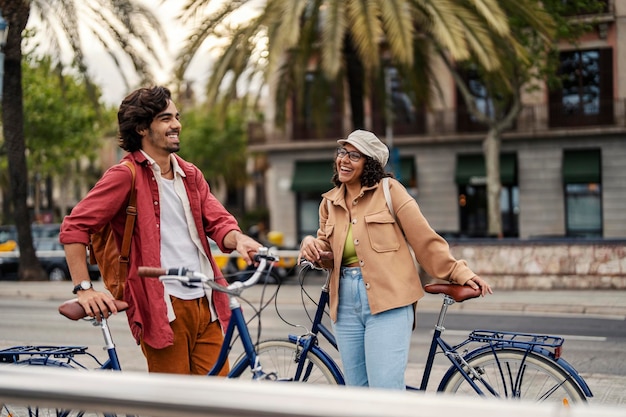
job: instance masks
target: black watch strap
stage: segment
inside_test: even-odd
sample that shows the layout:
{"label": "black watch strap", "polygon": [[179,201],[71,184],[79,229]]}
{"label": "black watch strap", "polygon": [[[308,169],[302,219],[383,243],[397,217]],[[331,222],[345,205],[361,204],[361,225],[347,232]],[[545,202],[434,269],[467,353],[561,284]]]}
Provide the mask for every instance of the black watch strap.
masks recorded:
{"label": "black watch strap", "polygon": [[73,294],[77,294],[79,292],[77,291],[87,290],[93,288],[93,286],[92,282],[87,280],[83,280],[77,285],[73,288]]}

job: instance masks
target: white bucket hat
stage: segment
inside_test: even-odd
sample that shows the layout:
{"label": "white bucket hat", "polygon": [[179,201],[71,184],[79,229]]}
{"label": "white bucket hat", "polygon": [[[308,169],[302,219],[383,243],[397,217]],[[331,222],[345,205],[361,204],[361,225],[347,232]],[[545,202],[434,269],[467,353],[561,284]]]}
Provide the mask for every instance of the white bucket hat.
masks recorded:
{"label": "white bucket hat", "polygon": [[341,139],[337,141],[338,144],[343,145],[347,143],[351,144],[362,153],[380,162],[383,167],[386,165],[389,157],[389,151],[386,145],[379,140],[376,135],[368,131],[362,130],[355,130],[345,139]]}

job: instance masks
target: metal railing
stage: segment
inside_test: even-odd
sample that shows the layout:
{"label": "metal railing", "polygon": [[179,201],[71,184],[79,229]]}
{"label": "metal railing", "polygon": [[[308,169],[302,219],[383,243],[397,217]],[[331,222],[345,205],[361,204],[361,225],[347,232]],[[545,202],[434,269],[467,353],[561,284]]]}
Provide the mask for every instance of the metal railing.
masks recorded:
{"label": "metal railing", "polygon": [[205,377],[123,372],[78,372],[74,370],[2,365],[0,369],[0,404],[26,404],[77,410],[102,411],[157,417],[185,416],[192,417],[233,416],[237,417],[290,416],[298,417],[315,416],[360,417],[377,416],[437,417],[463,414],[467,417],[494,415],[505,415],[509,417],[563,417],[624,417],[623,407],[573,405],[567,410],[548,404],[480,399],[458,396],[452,397],[435,394],[269,382],[258,382]]}

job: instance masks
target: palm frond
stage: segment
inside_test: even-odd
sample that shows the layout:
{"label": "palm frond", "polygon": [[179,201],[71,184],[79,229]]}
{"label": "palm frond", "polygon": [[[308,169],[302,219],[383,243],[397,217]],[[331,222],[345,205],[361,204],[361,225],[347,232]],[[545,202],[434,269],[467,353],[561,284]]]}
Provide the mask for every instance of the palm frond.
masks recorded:
{"label": "palm frond", "polygon": [[365,0],[348,0],[346,10],[348,19],[351,23],[349,29],[353,42],[358,52],[360,59],[367,71],[371,71],[379,66],[380,59],[379,48],[380,43],[383,39],[383,31],[380,19],[380,10],[377,2]]}
{"label": "palm frond", "polygon": [[331,78],[339,72],[343,56],[343,46],[344,36],[347,28],[346,9],[344,1],[330,1],[325,4],[325,8],[320,14],[320,19],[319,26],[321,29],[321,60],[323,70],[326,75]]}
{"label": "palm frond", "polygon": [[413,62],[413,41],[415,34],[414,28],[408,3],[403,0],[382,0],[379,2],[381,13],[381,17],[387,41],[392,54],[398,61],[410,66]]}

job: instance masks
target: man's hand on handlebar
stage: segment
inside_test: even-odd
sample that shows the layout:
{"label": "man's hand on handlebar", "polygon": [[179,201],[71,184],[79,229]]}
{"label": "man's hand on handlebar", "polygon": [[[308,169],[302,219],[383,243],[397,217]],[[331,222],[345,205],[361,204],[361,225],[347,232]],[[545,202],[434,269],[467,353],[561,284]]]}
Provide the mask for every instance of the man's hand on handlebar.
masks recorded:
{"label": "man's hand on handlebar", "polygon": [[253,255],[258,252],[263,245],[252,238],[234,229],[233,231],[229,232],[224,239],[224,243],[226,247],[237,251],[248,266],[253,264]]}

